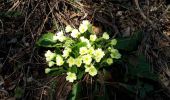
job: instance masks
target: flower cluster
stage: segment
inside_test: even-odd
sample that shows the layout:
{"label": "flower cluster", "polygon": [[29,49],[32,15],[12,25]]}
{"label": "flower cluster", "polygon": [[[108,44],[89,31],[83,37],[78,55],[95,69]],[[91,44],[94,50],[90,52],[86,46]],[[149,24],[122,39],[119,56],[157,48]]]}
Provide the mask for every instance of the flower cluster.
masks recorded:
{"label": "flower cluster", "polygon": [[[64,70],[66,71],[62,73],[67,73],[66,80],[70,82],[73,82],[78,79],[78,75],[81,73],[85,74],[86,73],[93,77],[97,75],[98,71],[104,66],[108,66],[112,64],[115,60],[121,58],[121,55],[118,50],[114,48],[117,42],[116,39],[112,39],[107,32],[104,32],[102,36],[99,36],[95,34],[92,30],[92,26],[88,20],[83,20],[78,29],[74,28],[69,25],[65,27],[65,30],[60,31],[56,33],[53,37],[53,41],[57,44],[54,51],[49,51],[51,50],[46,51],[45,55],[49,68],[44,69],[46,73],[48,73],[54,70],[55,71],[60,71],[60,69]],[[56,69],[56,68],[61,68],[57,70]]]}

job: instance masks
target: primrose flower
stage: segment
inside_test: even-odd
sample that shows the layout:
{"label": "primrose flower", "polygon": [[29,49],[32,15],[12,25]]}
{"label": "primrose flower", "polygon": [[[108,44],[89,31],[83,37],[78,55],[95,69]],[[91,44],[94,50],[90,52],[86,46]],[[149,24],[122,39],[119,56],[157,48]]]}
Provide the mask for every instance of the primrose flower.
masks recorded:
{"label": "primrose flower", "polygon": [[80,55],[83,55],[88,53],[88,49],[85,47],[81,47],[79,50]]}
{"label": "primrose flower", "polygon": [[86,65],[84,66],[85,68],[85,72],[89,72],[89,68],[91,67],[95,67],[91,64],[90,65]]}
{"label": "primrose flower", "polygon": [[66,80],[70,82],[75,82],[73,81],[77,79],[77,78],[76,74],[71,72],[67,72]]}
{"label": "primrose flower", "polygon": [[106,39],[107,40],[110,38],[107,32],[104,32],[102,36],[102,38]]}
{"label": "primrose flower", "polygon": [[61,55],[65,58],[67,58],[68,57],[70,52],[71,52],[71,49],[69,48],[65,48],[63,52],[63,55]]}
{"label": "primrose flower", "polygon": [[80,67],[82,63],[82,59],[83,58],[79,57],[75,59],[75,65],[77,65],[77,67]]}
{"label": "primrose flower", "polygon": [[111,58],[109,58],[105,61],[109,64],[107,65],[111,65],[113,63],[113,59]]}
{"label": "primrose flower", "polygon": [[67,61],[67,62],[69,65],[69,67],[72,67],[75,63],[75,59],[72,57],[70,57]]}
{"label": "primrose flower", "polygon": [[50,62],[49,61],[53,60],[56,56],[56,54],[52,52],[49,50],[45,53],[46,61]]}
{"label": "primrose flower", "polygon": [[77,38],[80,34],[80,33],[77,29],[73,29],[71,35],[73,38]]}
{"label": "primrose flower", "polygon": [[85,32],[88,30],[88,26],[84,24],[80,24],[79,29],[80,33],[84,33]]}
{"label": "primrose flower", "polygon": [[62,36],[58,37],[58,39],[61,43],[62,42],[66,40],[66,37],[65,36]]}
{"label": "primrose flower", "polygon": [[65,29],[65,30],[67,33],[72,31],[74,29],[69,25],[67,25]]}
{"label": "primrose flower", "polygon": [[56,65],[60,66],[64,64],[64,61],[62,57],[63,56],[57,55],[56,60]]}
{"label": "primrose flower", "polygon": [[81,37],[80,38],[81,42],[85,42],[86,43],[88,48],[92,47],[91,46],[90,41],[86,38],[83,36]]}
{"label": "primrose flower", "polygon": [[97,37],[96,35],[90,35],[90,39],[91,41],[95,41]]}
{"label": "primrose flower", "polygon": [[58,32],[56,33],[58,37],[59,36],[63,36],[64,35],[63,31]]}
{"label": "primrose flower", "polygon": [[112,45],[116,45],[117,44],[117,40],[116,39],[112,39],[110,44]]}
{"label": "primrose flower", "polygon": [[110,56],[112,57],[110,58],[120,59],[121,57],[121,55],[117,49],[112,49],[111,52]]}
{"label": "primrose flower", "polygon": [[58,36],[54,35],[53,37],[53,41],[57,41],[58,40]]}
{"label": "primrose flower", "polygon": [[104,50],[103,52],[101,48],[97,48],[99,49],[95,50],[93,54],[95,57],[96,62],[100,62],[100,61],[104,56],[105,55]]}
{"label": "primrose flower", "polygon": [[112,48],[113,47],[108,47],[108,49],[107,50],[111,52]]}
{"label": "primrose flower", "polygon": [[86,63],[84,64],[89,65],[92,61],[92,56],[89,54],[82,56],[83,63]]}
{"label": "primrose flower", "polygon": [[86,72],[87,72],[92,76],[98,75],[97,74],[97,69],[92,65],[85,67],[86,68],[85,71]]}
{"label": "primrose flower", "polygon": [[[67,25],[64,30],[59,31],[53,35],[52,39],[50,40],[54,41],[55,49],[59,51],[59,52],[50,50],[46,51],[45,54],[46,61],[49,67],[45,69],[45,73],[50,73],[53,71],[59,72],[63,70],[65,70],[62,74],[66,72],[66,81],[71,82],[77,82],[78,78],[78,74],[82,73],[83,76],[83,74],[87,74],[91,77],[96,77],[99,72],[97,71],[102,71],[102,69],[105,69],[105,65],[108,66],[112,65],[114,62],[114,60],[121,58],[121,54],[119,52],[115,47],[116,43],[117,45],[117,40],[113,38],[111,38],[107,32],[103,32],[102,36],[98,36],[97,33],[99,32],[95,32],[94,28],[91,23],[87,20],[83,20],[80,24],[78,28],[75,28],[70,25]],[[58,67],[62,69],[57,69],[53,67]],[[106,41],[107,45],[103,45]]]}
{"label": "primrose flower", "polygon": [[54,35],[53,38],[54,41],[59,40],[61,42],[65,41],[66,40],[66,36],[65,38],[63,31],[61,31],[56,34],[58,35]]}
{"label": "primrose flower", "polygon": [[93,76],[97,75],[97,69],[94,67],[90,67],[89,69],[89,73],[92,77]]}
{"label": "primrose flower", "polygon": [[102,58],[100,57],[94,57],[94,58],[96,62],[100,62]]}
{"label": "primrose flower", "polygon": [[49,63],[48,61],[48,66],[51,67],[56,63],[52,61],[50,61]]}
{"label": "primrose flower", "polygon": [[46,75],[47,74],[52,70],[50,68],[46,68],[45,71]]}
{"label": "primrose flower", "polygon": [[90,22],[87,20],[83,20],[82,23],[83,25],[90,26]]}
{"label": "primrose flower", "polygon": [[92,55],[94,53],[94,49],[95,48],[91,47],[88,49],[88,53]]}

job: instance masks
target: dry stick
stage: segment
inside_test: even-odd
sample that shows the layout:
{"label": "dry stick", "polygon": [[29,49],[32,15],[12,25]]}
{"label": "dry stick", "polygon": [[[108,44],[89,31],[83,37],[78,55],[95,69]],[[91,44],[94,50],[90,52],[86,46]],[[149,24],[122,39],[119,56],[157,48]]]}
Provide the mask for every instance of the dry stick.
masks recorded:
{"label": "dry stick", "polygon": [[169,41],[170,41],[170,39],[167,35],[163,34],[155,24],[153,24],[153,22],[147,17],[146,16],[141,9],[139,5],[139,4],[138,0],[134,0],[135,6],[136,4],[137,9],[142,17],[144,19],[151,24],[153,29],[157,31],[165,38]]}
{"label": "dry stick", "polygon": [[[52,17],[54,20],[55,25],[57,28],[58,30],[59,25],[58,27],[57,20],[56,21],[55,16],[53,12],[51,12],[52,16]],[[50,10],[52,10],[51,6],[50,5],[47,0],[46,1]]]}
{"label": "dry stick", "polygon": [[13,10],[19,6],[21,2],[21,1],[18,0],[18,1],[13,4],[13,6],[7,11],[9,12]]}
{"label": "dry stick", "polygon": [[40,35],[44,26],[44,25],[48,19],[48,17],[53,11],[53,10],[55,7],[57,3],[54,3],[56,4],[52,7],[53,8],[49,10],[51,11],[47,14],[45,19],[41,25],[39,30],[38,30],[37,34]]}
{"label": "dry stick", "polygon": [[32,11],[28,16],[29,17],[25,18],[24,27],[25,29],[26,25],[26,24],[29,19],[38,6],[40,4],[41,0],[40,0],[38,4],[36,5]]}

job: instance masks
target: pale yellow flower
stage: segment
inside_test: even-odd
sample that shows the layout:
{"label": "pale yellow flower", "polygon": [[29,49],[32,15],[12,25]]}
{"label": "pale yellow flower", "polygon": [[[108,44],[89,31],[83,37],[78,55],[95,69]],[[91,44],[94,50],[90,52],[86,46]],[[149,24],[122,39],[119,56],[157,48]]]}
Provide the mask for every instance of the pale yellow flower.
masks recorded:
{"label": "pale yellow flower", "polygon": [[112,39],[110,44],[112,45],[116,45],[117,44],[117,40],[116,39]]}
{"label": "pale yellow flower", "polygon": [[71,72],[67,72],[66,80],[70,82],[74,82],[77,78],[76,74]]}
{"label": "pale yellow flower", "polygon": [[88,49],[88,53],[92,55],[94,53],[94,49],[95,48],[91,47]]}
{"label": "pale yellow flower", "polygon": [[92,76],[98,75],[97,74],[97,70],[92,64],[88,66],[86,64],[85,68],[85,72],[87,72]]}
{"label": "pale yellow flower", "polygon": [[75,59],[75,65],[77,65],[77,67],[80,67],[82,63],[82,59],[83,58],[79,57]]}
{"label": "pale yellow flower", "polygon": [[97,69],[94,67],[90,67],[89,69],[89,73],[92,77],[93,76],[97,75]]}
{"label": "pale yellow flower", "polygon": [[58,41],[62,42],[66,40],[66,36],[65,38],[63,31],[61,31],[57,33],[58,34],[53,36],[53,40],[55,41],[60,40]]}
{"label": "pale yellow flower", "polygon": [[106,39],[106,40],[110,38],[107,32],[104,32],[102,36],[102,38]]}
{"label": "pale yellow flower", "polygon": [[65,48],[63,52],[63,55],[61,55],[65,58],[67,58],[68,57],[70,52],[71,52],[71,49],[69,48]]}
{"label": "pale yellow flower", "polygon": [[69,25],[67,25],[65,29],[65,30],[67,33],[72,31],[74,29]]}
{"label": "pale yellow flower", "polygon": [[56,54],[52,52],[49,50],[45,53],[46,61],[50,62],[49,61],[53,60],[56,56]]}
{"label": "pale yellow flower", "polygon": [[71,66],[75,65],[75,59],[72,57],[70,57],[67,61],[67,62],[69,65],[69,67],[73,67]]}
{"label": "pale yellow flower", "polygon": [[52,70],[50,68],[46,68],[45,71],[46,75],[47,74]]}
{"label": "pale yellow flower", "polygon": [[109,58],[105,61],[109,64],[107,65],[111,65],[113,63],[113,59],[111,58]]}
{"label": "pale yellow flower", "polygon": [[85,63],[87,65],[91,64],[92,60],[92,56],[89,54],[82,56],[83,63]]}
{"label": "pale yellow flower", "polygon": [[93,54],[96,61],[96,62],[100,62],[100,61],[104,56],[105,55],[104,50],[103,52],[101,48],[97,48],[99,49],[95,50]]}
{"label": "pale yellow flower", "polygon": [[88,30],[88,26],[83,24],[80,24],[79,29],[80,33],[83,33],[87,31]]}
{"label": "pale yellow flower", "polygon": [[90,67],[94,67],[91,63],[90,65],[86,65],[84,66],[85,68],[85,72],[89,72]]}
{"label": "pale yellow flower", "polygon": [[83,20],[82,23],[84,25],[89,26],[90,24],[91,23],[87,20]]}
{"label": "pale yellow flower", "polygon": [[96,62],[100,62],[102,58],[103,57],[99,57],[98,56],[94,57],[94,58]]}
{"label": "pale yellow flower", "polygon": [[54,35],[53,37],[53,41],[57,41],[58,40],[58,36]]}
{"label": "pale yellow flower", "polygon": [[58,36],[58,40],[61,42],[65,41],[66,39],[66,37],[64,36]]}
{"label": "pale yellow flower", "polygon": [[88,53],[88,49],[85,47],[81,47],[79,50],[79,54],[82,55],[87,54]]}
{"label": "pale yellow flower", "polygon": [[48,66],[51,67],[56,63],[52,61],[50,61],[49,63],[48,61]]}
{"label": "pale yellow flower", "polygon": [[71,35],[73,38],[77,38],[80,34],[80,33],[77,29],[73,29]]}
{"label": "pale yellow flower", "polygon": [[58,37],[59,36],[63,36],[64,35],[63,31],[58,32],[56,33]]}
{"label": "pale yellow flower", "polygon": [[90,35],[90,39],[91,41],[95,41],[97,38],[97,36],[95,35]]}
{"label": "pale yellow flower", "polygon": [[111,55],[110,53],[111,58],[120,59],[121,57],[121,55],[117,49],[111,49]]}
{"label": "pale yellow flower", "polygon": [[85,42],[86,43],[88,48],[92,47],[91,46],[90,41],[86,38],[83,36],[80,37],[81,42]]}
{"label": "pale yellow flower", "polygon": [[57,55],[56,60],[56,65],[60,66],[64,64],[64,61],[62,57],[63,56]]}

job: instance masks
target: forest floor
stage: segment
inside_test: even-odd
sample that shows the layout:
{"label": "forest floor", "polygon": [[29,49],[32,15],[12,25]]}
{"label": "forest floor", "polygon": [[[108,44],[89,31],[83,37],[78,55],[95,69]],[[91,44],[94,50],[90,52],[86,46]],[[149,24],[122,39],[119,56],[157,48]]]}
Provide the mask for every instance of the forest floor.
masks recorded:
{"label": "forest floor", "polygon": [[[81,21],[86,19],[93,23],[93,31],[98,34],[101,34],[107,30],[114,38],[121,38],[130,39],[136,34],[140,32],[144,35],[142,38],[136,49],[127,54],[130,62],[135,63],[136,57],[132,54],[143,54],[149,63],[151,71],[159,77],[155,80],[147,74],[140,74],[144,76],[138,78],[129,76],[125,77],[132,81],[128,82],[120,79],[126,72],[120,68],[116,67],[112,69],[113,73],[112,79],[107,82],[112,84],[107,88],[112,88],[109,97],[116,100],[122,100],[126,99],[133,100],[170,100],[170,5],[163,0],[91,0],[21,0],[0,0],[0,100],[14,100],[18,99],[27,100],[65,100],[68,96],[73,85],[65,80],[65,75],[55,76],[50,76],[45,74],[44,70],[47,66],[44,56],[45,48],[41,49],[36,46],[36,42],[43,33],[52,32],[54,33],[61,29],[67,25],[77,27]],[[87,94],[83,94],[82,100],[90,99]],[[117,65],[123,66],[127,66],[127,63],[119,64]],[[135,83],[139,78],[141,85]],[[128,47],[133,46],[129,44]]]}

